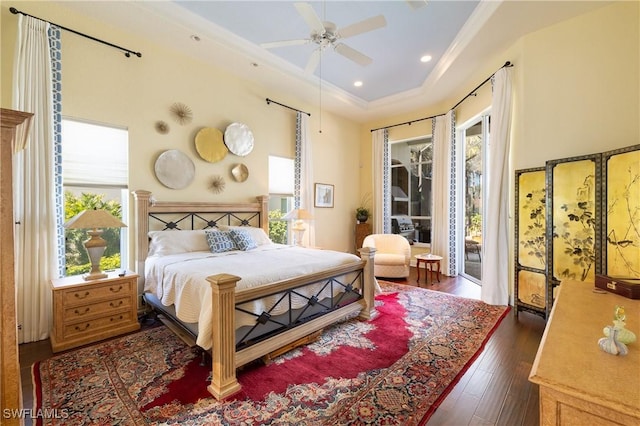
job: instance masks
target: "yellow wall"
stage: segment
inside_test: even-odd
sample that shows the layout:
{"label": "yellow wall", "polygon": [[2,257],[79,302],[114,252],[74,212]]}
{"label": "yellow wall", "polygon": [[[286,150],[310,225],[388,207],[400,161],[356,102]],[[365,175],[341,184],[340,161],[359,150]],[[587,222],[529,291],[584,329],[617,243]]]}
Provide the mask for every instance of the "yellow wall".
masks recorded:
{"label": "yellow wall", "polygon": [[[353,211],[365,194],[371,193],[371,129],[443,113],[509,59],[515,64],[512,73],[514,93],[512,140],[512,170],[542,166],[546,160],[599,152],[640,143],[640,14],[638,2],[620,1],[515,40],[504,52],[477,64],[472,78],[446,101],[420,110],[359,125],[324,111],[322,115],[322,133],[317,133],[319,112],[316,105],[299,104],[296,99],[279,98],[267,88],[240,79],[217,68],[119,30],[74,14],[50,2],[23,2],[24,8],[30,13],[142,52],[143,58],[126,58],[119,52],[63,31],[63,115],[127,127],[130,137],[130,189],[150,189],[160,200],[186,200],[199,198],[223,201],[249,200],[252,196],[267,192],[267,155],[293,156],[294,114],[275,105],[267,106],[264,98],[269,97],[312,113],[311,122],[316,182],[335,184],[335,209],[316,209],[317,245],[350,252],[353,245]],[[235,120],[248,124],[256,138],[255,150],[248,156],[241,158],[230,155],[219,163],[211,164],[200,160],[193,147],[193,136],[203,126],[222,128]],[[163,150],[177,148],[187,153],[196,164],[196,179],[185,191],[167,189],[157,181],[152,170],[155,159]],[[2,2],[2,36],[0,100],[2,107],[11,107],[11,76],[17,17],[8,12],[8,4]],[[490,85],[484,85],[476,97],[467,99],[456,111],[458,123],[462,123],[488,107],[490,103]],[[431,133],[431,121],[390,129],[391,140],[407,139]],[[182,102],[193,108],[194,122],[181,127],[170,120],[168,109],[173,102]],[[229,167],[240,160],[248,166],[251,177],[243,184],[231,182]],[[215,195],[207,190],[208,179],[218,173],[226,178],[227,188],[223,194]],[[171,133],[160,136],[152,126],[160,119],[170,122]]]}
{"label": "yellow wall", "polygon": [[[129,133],[129,189],[149,189],[158,200],[249,201],[255,196],[268,193],[268,155],[277,155],[293,158],[295,151],[295,113],[279,106],[265,104],[268,97],[311,113],[310,124],[313,155],[314,181],[335,185],[334,208],[316,209],[316,244],[322,247],[345,251],[353,251],[355,209],[359,202],[359,178],[357,164],[359,153],[359,125],[324,111],[322,115],[322,133],[318,132],[320,115],[317,106],[304,104],[295,99],[281,98],[267,88],[238,78],[217,68],[156,44],[65,10],[62,6],[45,2],[30,2],[17,5],[28,13],[141,52],[143,57],[126,58],[121,52],[67,32],[62,32],[63,115],[127,128]],[[232,122],[245,122],[254,133],[255,148],[246,158],[229,154],[219,163],[208,163],[201,159],[194,148],[194,136],[202,127],[213,127],[223,130]],[[154,176],[154,163],[159,154],[168,149],[180,149],[193,160],[196,170],[195,180],[184,190],[174,190],[164,187]],[[8,11],[9,4],[2,3],[1,106],[11,108],[11,86],[14,49],[18,17]],[[175,102],[182,102],[192,109],[194,118],[191,124],[180,126],[170,117],[169,108]],[[230,175],[231,166],[242,161],[249,169],[249,179],[242,183],[233,182]],[[222,175],[226,181],[226,190],[221,194],[214,194],[207,188],[213,175]],[[153,125],[158,119],[170,123],[171,129],[165,136],[156,132]]]}
{"label": "yellow wall", "polygon": [[[639,143],[640,139],[640,10],[638,2],[621,1],[532,33],[518,40],[503,53],[478,66],[473,78],[447,101],[442,105],[364,124],[361,132],[363,193],[370,192],[371,172],[371,129],[444,113],[470,91],[508,60],[514,63],[512,74],[514,97],[512,135],[512,165],[514,170],[544,165],[547,160],[600,152]],[[462,123],[490,106],[490,84],[485,84],[477,97],[469,97],[456,111],[456,123]],[[389,136],[391,140],[407,139],[431,133],[431,120],[390,129]]]}
{"label": "yellow wall", "polygon": [[[511,176],[515,170],[546,165],[544,161],[601,152],[640,143],[640,3],[621,1],[546,28],[516,40],[505,52],[478,65],[473,79],[442,105],[365,124],[361,130],[362,164],[360,179],[363,184],[362,193],[371,192],[371,129],[444,113],[507,61],[512,61],[513,102]],[[467,98],[456,111],[457,124],[464,123],[490,106],[490,84],[485,84],[476,97]],[[390,129],[389,140],[406,139],[432,133],[430,121]],[[512,181],[510,198],[513,204],[514,190]]]}

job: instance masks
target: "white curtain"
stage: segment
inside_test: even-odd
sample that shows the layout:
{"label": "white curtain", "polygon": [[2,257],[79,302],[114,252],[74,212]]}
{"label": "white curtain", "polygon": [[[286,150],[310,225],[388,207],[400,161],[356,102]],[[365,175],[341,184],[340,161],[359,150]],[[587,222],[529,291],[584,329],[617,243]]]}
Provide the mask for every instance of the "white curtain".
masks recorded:
{"label": "white curtain", "polygon": [[15,235],[17,304],[20,343],[42,340],[48,337],[51,313],[51,293],[49,281],[59,276],[59,236],[58,228],[61,220],[58,216],[60,194],[55,185],[60,170],[56,169],[55,154],[56,129],[53,116],[58,112],[54,106],[54,91],[60,88],[53,85],[52,57],[48,34],[49,23],[21,15],[19,19],[14,72],[13,109],[34,113],[29,140],[25,148],[14,157],[14,213],[17,224]]}
{"label": "white curtain", "polygon": [[390,233],[390,226],[391,196],[389,177],[389,170],[390,166],[388,144],[388,129],[380,129],[372,132],[373,153],[372,158],[372,171],[374,183],[373,202],[373,233]]}
{"label": "white curtain", "polygon": [[485,230],[483,234],[483,267],[483,282],[481,294],[481,298],[485,303],[500,305],[507,305],[509,301],[509,269],[508,234],[509,220],[508,216],[509,206],[509,166],[511,111],[511,84],[509,68],[505,67],[497,71],[493,77],[493,89],[491,115],[491,132],[489,144],[488,159],[490,166],[487,171],[486,211]]}
{"label": "white curtain", "polygon": [[452,155],[454,145],[455,119],[453,111],[449,111],[446,115],[436,116],[433,128],[433,189],[432,230],[431,252],[443,257],[442,266],[442,272],[446,275],[453,276],[457,274],[456,254],[455,245],[456,238],[455,215],[455,193],[451,188],[455,188],[452,163],[454,160]]}
{"label": "white curtain", "polygon": [[[307,114],[301,112],[297,112],[296,158],[295,175],[296,187],[294,188],[295,204],[295,208],[299,208],[307,210],[315,218],[314,203],[314,184],[313,179],[312,144],[309,135],[309,118]],[[307,230],[303,238],[303,245],[307,247],[315,247],[315,230],[314,219],[307,222]]]}

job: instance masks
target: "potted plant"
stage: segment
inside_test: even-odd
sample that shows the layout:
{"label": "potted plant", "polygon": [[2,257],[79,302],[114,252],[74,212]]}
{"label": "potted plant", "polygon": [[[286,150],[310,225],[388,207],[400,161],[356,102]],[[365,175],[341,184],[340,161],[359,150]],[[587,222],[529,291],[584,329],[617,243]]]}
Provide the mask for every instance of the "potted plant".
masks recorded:
{"label": "potted plant", "polygon": [[356,210],[356,218],[360,223],[364,223],[368,220],[369,216],[369,211],[367,208],[363,207],[358,207]]}

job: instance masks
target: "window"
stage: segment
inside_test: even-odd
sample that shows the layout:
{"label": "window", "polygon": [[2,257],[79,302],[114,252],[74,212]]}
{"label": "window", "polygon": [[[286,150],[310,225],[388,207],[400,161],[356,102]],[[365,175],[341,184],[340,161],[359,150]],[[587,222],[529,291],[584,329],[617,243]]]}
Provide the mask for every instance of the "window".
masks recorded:
{"label": "window", "polygon": [[[62,119],[62,162],[65,216],[65,222],[82,211],[92,208],[105,209],[127,224],[128,198],[128,131],[120,128],[68,119]],[[83,244],[87,237],[86,230],[65,230],[65,255],[66,275],[76,275],[91,271],[90,262]],[[107,247],[101,261],[101,270],[112,270],[118,268],[126,268],[128,255],[127,228],[104,229],[102,236],[107,242]]]}
{"label": "window", "polygon": [[293,209],[294,177],[294,160],[286,158],[274,156],[269,156],[269,237],[273,242],[283,244],[289,244],[290,238],[289,223],[281,219],[286,213]]}
{"label": "window", "polygon": [[418,243],[431,243],[432,176],[433,146],[430,136],[414,140],[394,142],[390,144],[391,156],[391,207],[392,231],[396,233],[394,221],[403,221],[397,217],[409,217],[414,226],[413,235],[405,235],[411,240]]}

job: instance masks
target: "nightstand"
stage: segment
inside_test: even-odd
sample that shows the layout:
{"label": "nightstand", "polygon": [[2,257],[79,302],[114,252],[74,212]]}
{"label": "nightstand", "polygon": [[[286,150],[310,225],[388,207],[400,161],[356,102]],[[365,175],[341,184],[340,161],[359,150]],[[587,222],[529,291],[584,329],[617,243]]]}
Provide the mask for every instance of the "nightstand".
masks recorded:
{"label": "nightstand", "polygon": [[50,334],[50,339],[53,352],[57,352],[71,348],[91,343],[136,330],[140,328],[137,317],[137,283],[138,275],[128,272],[124,276],[120,277],[117,272],[110,272],[107,278],[85,281],[81,275],[65,277],[51,281],[53,297],[53,327]]}

